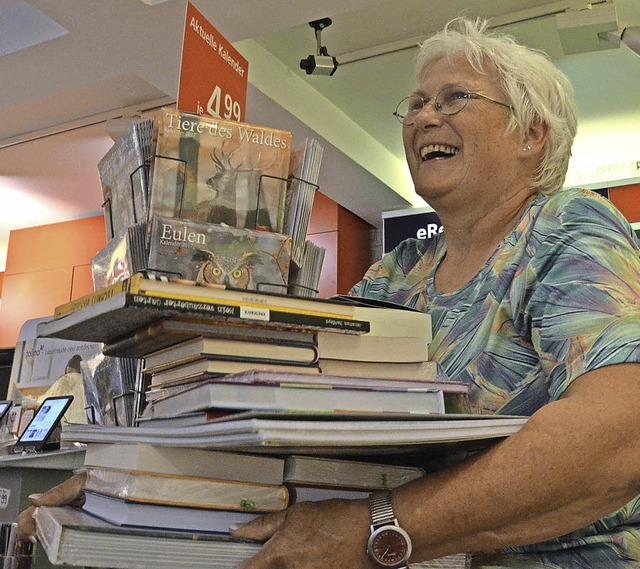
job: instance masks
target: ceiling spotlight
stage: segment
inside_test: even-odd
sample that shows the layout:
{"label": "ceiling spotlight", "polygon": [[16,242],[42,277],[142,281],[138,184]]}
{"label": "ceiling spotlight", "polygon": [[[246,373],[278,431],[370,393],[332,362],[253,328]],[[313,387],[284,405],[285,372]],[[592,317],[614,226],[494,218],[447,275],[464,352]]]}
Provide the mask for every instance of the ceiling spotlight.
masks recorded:
{"label": "ceiling spotlight", "polygon": [[337,59],[329,54],[326,47],[322,46],[321,37],[322,30],[332,24],[331,18],[323,18],[308,23],[314,29],[317,42],[316,55],[311,54],[300,61],[300,68],[305,71],[307,75],[321,75],[330,76],[334,74],[338,67],[338,63]]}
{"label": "ceiling spotlight", "polygon": [[633,26],[631,27],[627,27],[613,31],[599,34],[601,38],[618,45],[621,43],[627,46],[630,50],[639,55],[640,55],[640,26]]}

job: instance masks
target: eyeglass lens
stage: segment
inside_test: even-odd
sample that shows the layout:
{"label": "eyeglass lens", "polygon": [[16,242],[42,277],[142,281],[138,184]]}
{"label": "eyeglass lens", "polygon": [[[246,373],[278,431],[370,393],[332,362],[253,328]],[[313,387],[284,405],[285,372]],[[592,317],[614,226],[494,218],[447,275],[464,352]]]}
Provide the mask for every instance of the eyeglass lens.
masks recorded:
{"label": "eyeglass lens", "polygon": [[[435,109],[442,114],[451,115],[460,112],[466,105],[470,97],[469,91],[463,87],[454,85],[444,88],[436,95],[434,103]],[[400,102],[394,114],[400,122],[406,125],[413,124],[417,115],[433,98],[424,98],[417,94],[413,94]]]}

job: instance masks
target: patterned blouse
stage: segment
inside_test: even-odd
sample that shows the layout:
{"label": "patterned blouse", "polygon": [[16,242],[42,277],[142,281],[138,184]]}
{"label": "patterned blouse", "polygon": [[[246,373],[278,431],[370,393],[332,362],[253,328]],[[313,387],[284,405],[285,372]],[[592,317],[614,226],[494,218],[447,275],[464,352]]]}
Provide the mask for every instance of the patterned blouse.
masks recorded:
{"label": "patterned blouse", "polygon": [[[469,282],[453,293],[434,291],[434,273],[447,251],[444,233],[427,242],[409,238],[369,269],[363,280],[352,288],[351,294],[380,299],[406,305],[432,314],[433,340],[429,350],[431,359],[438,362],[445,379],[468,382],[473,388],[468,412],[530,415],[546,403],[559,399],[573,380],[588,371],[616,363],[640,361],[640,248],[629,224],[608,200],[589,190],[565,190],[551,196],[538,195],[481,270]],[[554,540],[509,551],[540,552],[518,557],[517,567],[526,567],[525,556],[532,566],[606,569],[640,567],[640,496],[625,507],[589,527]]]}

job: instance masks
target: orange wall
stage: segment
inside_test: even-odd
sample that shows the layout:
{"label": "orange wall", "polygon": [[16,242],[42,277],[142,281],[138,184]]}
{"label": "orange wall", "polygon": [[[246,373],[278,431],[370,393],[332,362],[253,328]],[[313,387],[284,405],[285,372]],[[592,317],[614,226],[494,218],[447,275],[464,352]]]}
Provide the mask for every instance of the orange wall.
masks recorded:
{"label": "orange wall", "polygon": [[612,187],[609,188],[608,193],[609,198],[627,219],[631,223],[640,222],[640,184],[631,184],[631,185]]}
{"label": "orange wall", "polygon": [[2,287],[2,302],[0,306],[0,347],[10,347],[15,345],[21,327],[26,320],[51,315],[55,307],[77,297],[92,291],[90,260],[106,243],[104,220],[101,215],[72,221],[16,230],[10,233],[6,267]]}
{"label": "orange wall", "polygon": [[360,280],[370,265],[370,225],[320,192],[316,192],[308,230],[308,239],[316,244],[325,248],[325,256],[320,280],[318,288],[318,296],[324,298],[337,294],[346,294],[354,284]]}

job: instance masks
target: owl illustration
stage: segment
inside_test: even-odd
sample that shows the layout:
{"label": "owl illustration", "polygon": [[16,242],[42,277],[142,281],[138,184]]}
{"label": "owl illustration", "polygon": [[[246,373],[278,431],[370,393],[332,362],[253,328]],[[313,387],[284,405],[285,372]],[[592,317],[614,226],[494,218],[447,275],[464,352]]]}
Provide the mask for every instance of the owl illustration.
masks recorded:
{"label": "owl illustration", "polygon": [[193,258],[198,266],[198,273],[195,282],[204,283],[222,284],[230,287],[246,289],[252,289],[254,286],[253,275],[253,270],[256,265],[260,263],[259,257],[256,253],[250,252],[244,252],[241,256],[218,254],[202,249],[195,252]]}

